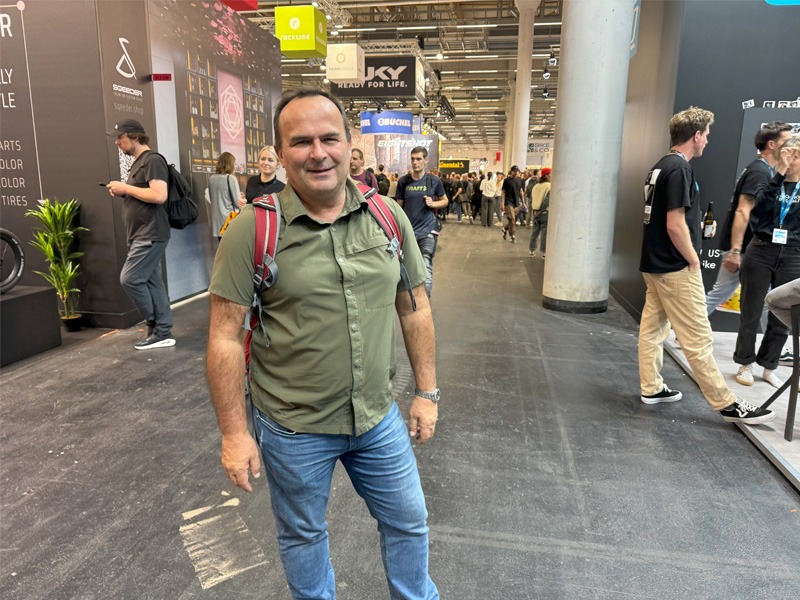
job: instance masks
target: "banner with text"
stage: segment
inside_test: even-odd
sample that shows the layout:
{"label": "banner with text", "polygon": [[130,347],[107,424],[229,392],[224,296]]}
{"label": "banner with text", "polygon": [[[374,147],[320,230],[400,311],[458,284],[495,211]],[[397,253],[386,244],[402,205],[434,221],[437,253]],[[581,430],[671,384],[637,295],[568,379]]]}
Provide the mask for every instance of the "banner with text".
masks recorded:
{"label": "banner with text", "polygon": [[361,134],[375,134],[392,133],[409,134],[413,133],[413,113],[395,111],[383,111],[379,113],[365,112],[361,112]]}
{"label": "banner with text", "polygon": [[365,57],[365,81],[361,83],[346,83],[338,84],[331,81],[331,92],[341,98],[417,98],[416,69],[417,58],[413,57]]}

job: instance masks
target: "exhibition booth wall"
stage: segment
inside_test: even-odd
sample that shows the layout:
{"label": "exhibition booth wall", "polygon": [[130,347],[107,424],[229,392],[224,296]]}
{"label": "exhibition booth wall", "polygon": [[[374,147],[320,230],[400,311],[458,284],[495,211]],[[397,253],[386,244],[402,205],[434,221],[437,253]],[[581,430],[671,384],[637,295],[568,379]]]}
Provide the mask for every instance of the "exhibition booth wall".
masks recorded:
{"label": "exhibition booth wall", "polygon": [[147,0],[124,2],[81,0],[66,2],[44,0],[3,6],[0,15],[10,28],[0,41],[0,66],[9,76],[3,87],[1,144],[3,181],[2,224],[21,238],[27,257],[21,285],[40,286],[45,283],[34,271],[44,269],[44,260],[29,244],[34,223],[23,215],[41,198],[76,199],[81,203],[80,224],[90,230],[80,235],[81,267],[79,310],[97,327],[128,327],[141,318],[117,280],[128,250],[119,198],[113,198],[97,183],[125,179],[132,160],[121,154],[107,133],[121,119],[133,118],[141,122],[151,137],[151,147],[165,155],[191,183],[200,211],[199,219],[185,230],[173,230],[165,263],[170,298],[174,301],[207,289],[214,247],[202,192],[221,152],[233,152],[241,180],[257,172],[258,148],[273,142],[271,118],[273,101],[280,95],[280,52],[277,39],[222,4]]}
{"label": "exhibition booth wall", "polygon": [[[781,40],[795,39],[799,19],[797,6],[773,6],[761,0],[744,0],[726,3],[723,11],[719,2],[707,0],[665,1],[642,2],[637,52],[630,62],[611,276],[611,293],[637,320],[644,304],[645,285],[638,270],[642,239],[643,181],[650,168],[669,148],[668,121],[673,114],[692,105],[710,110],[716,115],[704,156],[692,160],[704,213],[709,201],[714,201],[714,215],[721,229],[730,206],[732,190],[741,168],[755,158],[754,135],[762,122],[774,120],[798,122],[800,112],[797,108],[764,109],[764,102],[796,101],[798,97],[797,62],[793,52],[781,51]],[[703,277],[707,289],[712,286],[720,265],[718,234],[713,240],[703,240]],[[736,319],[714,313],[711,324],[719,329],[734,330]],[[743,102],[754,100],[755,108],[743,109]]]}

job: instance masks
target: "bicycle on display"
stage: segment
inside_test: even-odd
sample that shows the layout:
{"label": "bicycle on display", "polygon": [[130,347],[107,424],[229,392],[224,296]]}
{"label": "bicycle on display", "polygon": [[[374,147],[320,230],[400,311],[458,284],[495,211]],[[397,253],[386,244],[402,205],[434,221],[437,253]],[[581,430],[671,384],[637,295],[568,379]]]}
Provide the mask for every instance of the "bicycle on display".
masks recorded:
{"label": "bicycle on display", "polygon": [[0,294],[10,291],[18,282],[22,275],[24,266],[24,255],[20,241],[11,231],[0,228]]}

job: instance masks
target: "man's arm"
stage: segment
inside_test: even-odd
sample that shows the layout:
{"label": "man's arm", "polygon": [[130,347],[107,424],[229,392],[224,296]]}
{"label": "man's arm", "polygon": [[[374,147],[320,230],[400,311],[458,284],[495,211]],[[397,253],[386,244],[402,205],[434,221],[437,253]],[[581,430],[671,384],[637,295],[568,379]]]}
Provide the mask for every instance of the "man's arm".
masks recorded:
{"label": "man's arm", "polygon": [[685,208],[682,207],[673,209],[667,211],[667,231],[671,241],[677,250],[689,264],[689,270],[700,270],[700,265],[699,258],[692,244],[690,232],[685,220]]}
{"label": "man's arm", "polygon": [[[405,289],[397,293],[395,306],[399,317],[405,345],[417,387],[424,391],[430,391],[436,388],[435,357],[435,342],[434,327],[431,310],[424,283],[412,289],[418,309],[413,310],[410,296]],[[409,435],[415,437],[420,445],[433,436],[438,413],[438,405],[430,400],[415,395],[410,408],[408,425]]]}
{"label": "man's arm", "polygon": [[253,491],[248,475],[251,471],[256,479],[260,476],[260,461],[258,447],[247,429],[244,381],[245,362],[244,357],[244,331],[242,327],[248,308],[211,293],[209,335],[207,350],[207,372],[210,391],[222,437],[222,463],[227,475],[235,485],[248,492]]}
{"label": "man's arm", "polygon": [[148,181],[148,187],[144,188],[131,185],[118,181],[111,181],[106,186],[112,196],[120,196],[129,195],[143,202],[157,204],[163,204],[168,198],[167,182],[156,179]]}
{"label": "man's arm", "polygon": [[741,264],[741,252],[743,244],[744,235],[749,225],[750,214],[755,205],[755,197],[745,194],[740,194],[739,199],[732,226],[731,235],[731,246],[730,251],[725,254],[722,264],[722,266],[732,273],[737,272]]}

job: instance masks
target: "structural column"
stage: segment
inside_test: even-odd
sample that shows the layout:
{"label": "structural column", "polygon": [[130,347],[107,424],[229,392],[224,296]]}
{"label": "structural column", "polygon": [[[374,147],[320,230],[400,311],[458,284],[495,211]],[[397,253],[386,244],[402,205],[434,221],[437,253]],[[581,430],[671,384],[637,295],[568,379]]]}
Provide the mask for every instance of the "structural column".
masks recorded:
{"label": "structural column", "polygon": [[545,308],[574,313],[602,312],[607,309],[612,246],[626,95],[629,57],[634,3],[630,0],[605,0],[598,2],[566,0],[564,4],[558,89],[555,146],[542,303]]}
{"label": "structural column", "polygon": [[516,98],[514,94],[512,94],[506,112],[505,139],[504,143],[502,161],[499,170],[505,173],[507,172],[511,164],[511,155],[513,151],[515,135],[514,124],[513,122]]}
{"label": "structural column", "polygon": [[514,96],[512,126],[513,130],[510,147],[511,151],[507,166],[516,165],[524,169],[527,157],[528,138],[530,114],[531,77],[534,24],[534,14],[541,0],[516,0],[519,16],[517,69]]}

